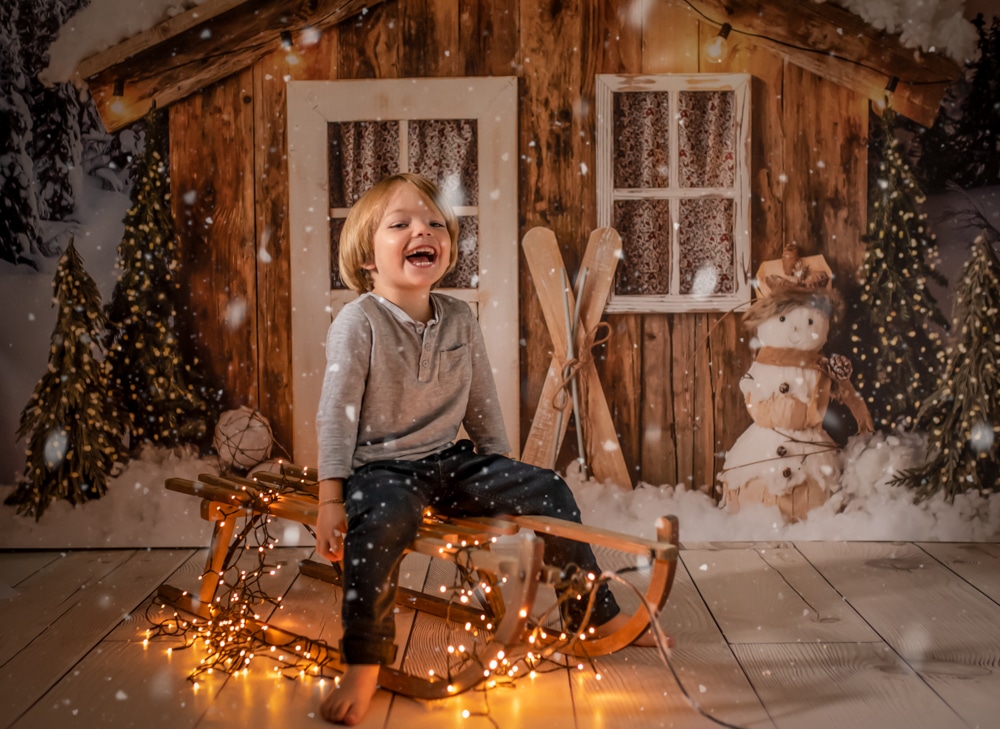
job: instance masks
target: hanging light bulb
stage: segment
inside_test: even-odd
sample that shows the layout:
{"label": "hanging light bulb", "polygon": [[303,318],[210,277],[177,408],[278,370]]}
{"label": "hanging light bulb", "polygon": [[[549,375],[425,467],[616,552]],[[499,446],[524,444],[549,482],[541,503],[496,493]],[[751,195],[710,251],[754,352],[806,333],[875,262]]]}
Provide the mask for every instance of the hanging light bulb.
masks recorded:
{"label": "hanging light bulb", "polygon": [[717,35],[706,41],[703,46],[703,52],[707,61],[714,63],[719,63],[723,61],[729,51],[728,37],[733,27],[728,23],[723,23]]}

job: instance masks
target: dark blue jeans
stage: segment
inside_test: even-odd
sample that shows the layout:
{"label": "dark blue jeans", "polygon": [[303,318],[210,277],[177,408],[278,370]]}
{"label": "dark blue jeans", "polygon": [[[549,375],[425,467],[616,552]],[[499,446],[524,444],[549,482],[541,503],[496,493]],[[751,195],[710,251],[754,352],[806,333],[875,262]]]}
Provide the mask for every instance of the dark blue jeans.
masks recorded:
{"label": "dark blue jeans", "polygon": [[[497,455],[477,455],[470,441],[464,440],[449,448],[419,461],[387,460],[364,465],[346,480],[345,491],[348,531],[345,540],[342,656],[347,664],[390,663],[394,652],[395,627],[393,614],[399,569],[406,548],[413,542],[425,508],[429,506],[439,513],[481,516],[514,515],[545,515],[580,523],[580,513],[569,487],[555,472]],[[600,570],[589,544],[540,534],[544,542],[545,563],[565,569],[573,565],[598,575]],[[604,624],[620,611],[606,583],[600,584],[590,624]],[[564,601],[563,617],[571,629],[579,625],[587,601]]]}

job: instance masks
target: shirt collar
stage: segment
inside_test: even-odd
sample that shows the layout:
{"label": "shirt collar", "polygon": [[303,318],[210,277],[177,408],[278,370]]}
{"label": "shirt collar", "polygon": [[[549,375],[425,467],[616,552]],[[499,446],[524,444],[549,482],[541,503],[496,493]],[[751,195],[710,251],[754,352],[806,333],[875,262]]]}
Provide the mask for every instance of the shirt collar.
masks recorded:
{"label": "shirt collar", "polygon": [[435,325],[439,322],[440,311],[436,299],[435,294],[431,293],[430,297],[430,301],[433,314],[431,319],[425,324],[416,321],[408,314],[398,306],[389,300],[371,292],[367,292],[367,295],[374,299],[389,312],[399,321],[420,330]]}

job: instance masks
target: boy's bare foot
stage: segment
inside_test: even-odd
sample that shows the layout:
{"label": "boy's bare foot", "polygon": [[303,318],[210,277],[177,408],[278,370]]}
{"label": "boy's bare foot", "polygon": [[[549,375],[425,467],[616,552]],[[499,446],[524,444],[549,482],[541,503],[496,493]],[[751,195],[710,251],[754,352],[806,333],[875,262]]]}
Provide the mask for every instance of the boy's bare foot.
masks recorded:
{"label": "boy's bare foot", "polygon": [[353,726],[361,722],[368,710],[377,687],[377,682],[380,666],[376,664],[348,665],[338,685],[322,700],[320,710],[323,718],[333,723]]}
{"label": "boy's bare foot", "polygon": [[[603,637],[611,634],[624,627],[629,620],[629,616],[619,612],[615,617],[601,625],[595,627],[594,632],[597,637]],[[646,647],[656,647],[658,645],[655,634],[648,628],[632,641],[631,646]],[[673,647],[674,643],[672,636],[668,634],[664,633],[667,639],[667,647]]]}

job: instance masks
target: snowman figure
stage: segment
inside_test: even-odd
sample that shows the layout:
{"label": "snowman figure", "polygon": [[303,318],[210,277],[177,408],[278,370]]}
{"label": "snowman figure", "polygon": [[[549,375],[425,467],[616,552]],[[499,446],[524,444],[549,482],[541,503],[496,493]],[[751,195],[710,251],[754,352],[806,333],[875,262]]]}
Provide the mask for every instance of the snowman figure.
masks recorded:
{"label": "snowman figure", "polygon": [[839,486],[838,446],[821,427],[832,396],[847,403],[862,433],[872,431],[871,418],[863,401],[850,385],[851,365],[845,356],[824,356],[822,349],[842,306],[838,295],[826,286],[830,277],[821,277],[817,287],[794,281],[786,285],[771,278],[767,295],[760,297],[744,316],[744,327],[756,333],[750,345],[757,350],[755,360],[739,385],[753,422],[728,452],[720,478],[723,485],[723,503],[732,512],[738,512],[742,504],[760,503],[777,506],[787,522],[804,519],[809,510],[822,504]]}

